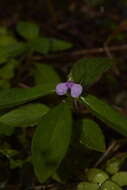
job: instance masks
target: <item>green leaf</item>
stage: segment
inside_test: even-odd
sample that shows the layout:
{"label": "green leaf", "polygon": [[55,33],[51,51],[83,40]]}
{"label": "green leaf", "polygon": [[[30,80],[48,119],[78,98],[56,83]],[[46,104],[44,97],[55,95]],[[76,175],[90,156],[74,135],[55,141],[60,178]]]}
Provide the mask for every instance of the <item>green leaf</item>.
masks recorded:
{"label": "green leaf", "polygon": [[99,99],[94,96],[90,95],[89,95],[85,97],[81,97],[83,103],[92,110],[93,114],[94,114],[104,122],[110,126],[115,130],[121,134],[125,136],[127,136],[127,117],[126,117],[119,112],[114,109],[109,105],[105,102]]}
{"label": "green leaf", "polygon": [[127,172],[119,172],[117,173],[111,178],[113,182],[114,182],[120,186],[123,187],[123,186],[127,186]]}
{"label": "green leaf", "polygon": [[25,44],[23,43],[16,42],[14,43],[10,45],[10,44],[7,46],[0,46],[0,63],[2,63],[6,62],[8,58],[11,58],[19,56],[26,51],[26,47],[27,48]]}
{"label": "green leaf", "polygon": [[26,162],[26,160],[12,159],[9,160],[10,168],[10,169],[23,168],[23,166]]}
{"label": "green leaf", "polygon": [[82,182],[77,186],[77,190],[98,190],[99,189],[99,185],[86,182]]}
{"label": "green leaf", "polygon": [[72,124],[71,112],[69,106],[65,103],[63,103],[58,105],[50,111],[41,119],[40,123],[35,132],[32,143],[32,157],[35,173],[41,183],[45,182],[48,178],[52,176],[56,171],[64,157],[67,151],[69,144],[71,136]]}
{"label": "green leaf", "polygon": [[31,88],[14,88],[6,89],[2,89],[0,93],[0,109],[2,109],[12,107],[18,105],[25,104],[23,103],[29,102],[33,100],[37,99],[43,96],[47,96],[46,95],[54,93],[55,89],[55,85],[53,84],[46,84],[44,85]]}
{"label": "green leaf", "polygon": [[101,186],[100,190],[122,190],[118,185],[111,181],[107,181]]}
{"label": "green leaf", "polygon": [[55,39],[50,39],[50,46],[51,52],[60,51],[66,50],[72,48],[73,45],[69,42],[63,40]]}
{"label": "green leaf", "polygon": [[86,173],[89,182],[96,183],[99,185],[102,185],[109,177],[107,173],[100,169],[94,168],[92,168],[88,170],[87,175]]}
{"label": "green leaf", "polygon": [[8,158],[9,160],[12,156],[13,157],[19,154],[19,152],[17,150],[8,148],[9,147],[1,147],[0,150],[0,154],[1,154]]}
{"label": "green leaf", "polygon": [[30,47],[36,52],[42,54],[48,54],[49,50],[50,50],[50,46],[49,39],[48,38],[44,38],[40,37],[30,42]]}
{"label": "green leaf", "polygon": [[0,35],[0,47],[3,46],[1,47],[11,45],[15,43],[16,41],[16,40],[13,36],[7,35]]}
{"label": "green leaf", "polygon": [[120,169],[122,165],[126,159],[127,157],[127,153],[123,153],[117,156],[115,156],[107,161],[106,164],[105,169],[108,173],[112,175],[117,173]]}
{"label": "green leaf", "polygon": [[10,88],[10,84],[9,80],[3,79],[1,80],[0,81],[0,87],[1,89]]}
{"label": "green leaf", "polygon": [[11,136],[13,134],[14,130],[14,128],[10,126],[6,125],[5,124],[0,122],[0,135],[4,136],[2,135]]}
{"label": "green leaf", "polygon": [[[13,127],[25,127],[32,126],[38,123],[41,117],[49,111],[49,108],[45,105],[37,103],[38,104],[30,104],[20,107],[5,114],[0,117],[0,122],[6,125]],[[1,127],[0,129],[1,131]]]}
{"label": "green leaf", "polygon": [[80,60],[72,67],[72,69],[70,75],[71,78],[76,82],[80,82],[86,86],[89,86],[96,82],[102,75],[104,72],[111,68],[112,65],[114,61],[112,59],[106,58],[84,58]]}
{"label": "green leaf", "polygon": [[62,40],[51,39],[49,38],[43,37],[45,38],[40,37],[36,39],[31,42],[31,46],[33,50],[39,53],[44,54],[49,54],[47,53],[52,52],[66,50],[72,47],[72,44],[68,42],[66,42]]}
{"label": "green leaf", "polygon": [[80,139],[80,143],[81,143],[87,147],[98,151],[103,152],[105,149],[105,141],[104,136],[100,128],[97,123],[89,119],[84,119],[83,121],[82,119],[81,134]]}
{"label": "green leaf", "polygon": [[23,37],[28,40],[32,40],[38,37],[39,35],[39,28],[36,24],[29,22],[22,21],[18,23],[16,28],[18,33]]}
{"label": "green leaf", "polygon": [[35,63],[35,67],[34,71],[33,75],[34,73],[35,83],[38,84],[42,84],[42,85],[46,83],[44,82],[49,83],[54,83],[55,85],[60,82],[61,82],[61,80],[59,76],[55,70],[51,65],[45,64]]}
{"label": "green leaf", "polygon": [[4,26],[0,26],[0,36],[3,35],[8,35],[8,29]]}
{"label": "green leaf", "polygon": [[16,60],[10,60],[10,62],[5,65],[4,66],[0,68],[0,78],[9,80],[10,79],[14,77],[14,73],[16,66],[20,63]]}

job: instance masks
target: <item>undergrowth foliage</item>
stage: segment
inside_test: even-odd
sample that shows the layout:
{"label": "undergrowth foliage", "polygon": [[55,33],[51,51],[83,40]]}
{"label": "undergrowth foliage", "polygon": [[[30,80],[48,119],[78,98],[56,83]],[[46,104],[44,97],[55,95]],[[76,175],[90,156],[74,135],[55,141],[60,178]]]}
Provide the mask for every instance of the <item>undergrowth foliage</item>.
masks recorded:
{"label": "undergrowth foliage", "polygon": [[[64,77],[64,81],[52,65],[45,64],[40,62],[34,61],[30,59],[28,66],[33,68],[31,72],[34,83],[34,87],[20,88],[12,88],[11,83],[16,76],[16,69],[21,66],[24,59],[36,54],[37,55],[47,55],[51,53],[62,51],[73,47],[73,44],[58,39],[41,37],[39,27],[35,24],[27,22],[19,22],[16,27],[16,31],[17,39],[9,30],[2,27],[0,29],[0,85],[1,89],[0,94],[0,136],[13,136],[16,132],[17,128],[22,131],[33,128],[31,152],[27,158],[23,160],[16,160],[12,157],[20,153],[18,151],[10,149],[9,147],[4,146],[0,152],[7,157],[8,156],[11,168],[21,167],[24,163],[29,162],[32,164],[36,175],[40,183],[44,183],[51,177],[60,182],[61,180],[58,170],[59,170],[68,153],[75,144],[80,144],[86,149],[100,152],[104,152],[106,149],[105,135],[98,121],[101,120],[105,127],[110,127],[117,132],[124,136],[127,136],[127,117],[124,116],[103,100],[89,93],[89,87],[99,80],[106,71],[107,73],[116,62],[116,60],[103,57],[89,58],[84,58],[73,64],[71,68]],[[87,189],[91,189],[95,190],[101,187],[93,181],[95,176],[93,175],[92,179],[89,177],[87,184],[81,184],[78,186],[78,190]],[[125,175],[120,173],[115,175],[113,171],[112,181],[104,181],[110,178],[108,174],[104,173],[103,184],[99,181],[102,185],[101,189],[106,189],[112,182],[112,186],[117,180],[117,175]],[[89,110],[94,117],[89,117],[83,112],[82,117],[80,117],[79,106]],[[51,104],[48,101],[49,94],[51,98],[56,99],[55,104],[53,100]],[[96,175],[100,171],[96,169],[95,170]],[[90,118],[97,118],[97,121],[96,121]],[[74,142],[74,135],[76,138],[76,142]],[[116,190],[121,188],[119,187],[115,187]],[[47,101],[42,101],[46,98],[47,96]],[[75,118],[75,113],[78,116]]]}

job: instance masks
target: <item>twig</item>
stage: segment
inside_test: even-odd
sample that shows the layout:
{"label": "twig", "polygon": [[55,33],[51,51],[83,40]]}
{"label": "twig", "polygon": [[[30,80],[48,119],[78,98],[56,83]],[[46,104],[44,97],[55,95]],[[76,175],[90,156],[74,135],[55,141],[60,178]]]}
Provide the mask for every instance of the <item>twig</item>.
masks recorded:
{"label": "twig", "polygon": [[[105,42],[104,44],[104,48],[107,55],[110,59],[113,59],[114,57],[110,49],[109,48],[108,42]],[[116,63],[115,65],[114,63],[113,68],[114,73],[115,71],[116,76],[119,76],[120,74],[119,70]]]}
{"label": "twig", "polygon": [[[44,58],[52,59],[55,58],[59,58],[64,56],[69,57],[79,56],[83,56],[95,54],[105,53],[105,51],[107,55],[107,49],[104,48],[106,47],[103,47],[101,48],[86,49],[78,50],[73,52],[63,53],[59,53],[58,55],[58,53],[54,55],[53,53],[53,55],[41,56],[36,56],[31,59],[36,60],[42,60]],[[116,46],[112,46],[108,47],[108,52],[115,52],[120,51],[127,50],[127,44],[123,44],[125,45]]]}
{"label": "twig", "polygon": [[95,164],[94,167],[98,167],[98,164],[99,166],[101,162],[102,164],[103,160],[105,160],[105,159],[110,153],[113,149],[117,150],[115,148],[117,144],[117,142],[115,141],[113,141],[106,151]]}
{"label": "twig", "polygon": [[[104,53],[106,51],[105,48],[92,48],[94,49],[86,50],[80,50],[73,53],[71,54],[80,55],[89,54]],[[117,46],[112,46],[108,47],[108,51],[112,52],[110,51],[116,51],[127,50],[127,44],[123,44],[125,45]]]}
{"label": "twig", "polygon": [[31,87],[23,83],[19,83],[18,86],[22,88],[29,88]]}

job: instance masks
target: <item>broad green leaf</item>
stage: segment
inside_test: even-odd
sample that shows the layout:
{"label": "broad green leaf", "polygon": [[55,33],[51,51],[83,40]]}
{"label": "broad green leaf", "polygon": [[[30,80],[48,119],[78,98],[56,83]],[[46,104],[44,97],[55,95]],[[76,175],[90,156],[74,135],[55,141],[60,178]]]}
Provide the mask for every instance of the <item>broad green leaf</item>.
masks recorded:
{"label": "broad green leaf", "polygon": [[77,186],[77,190],[99,190],[99,185],[86,182],[82,182]]}
{"label": "broad green leaf", "polygon": [[69,144],[71,136],[72,124],[71,112],[69,106],[65,103],[63,103],[58,105],[50,111],[41,119],[40,123],[35,132],[32,143],[32,157],[35,173],[41,183],[45,182],[48,178],[52,176],[56,171],[64,157],[67,151]]}
{"label": "broad green leaf", "polygon": [[26,51],[26,47],[27,48],[25,44],[23,43],[16,42],[12,44],[7,46],[0,46],[0,63],[6,62],[8,59],[9,58],[11,58],[19,56]]}
{"label": "broad green leaf", "polygon": [[123,187],[123,186],[127,186],[127,172],[119,172],[117,173],[111,178],[113,182],[114,182],[120,186]]}
{"label": "broad green leaf", "polygon": [[86,173],[89,182],[96,183],[100,185],[102,185],[109,177],[107,173],[100,169],[94,168],[92,168],[88,170],[87,175]]}
{"label": "broad green leaf", "polygon": [[36,24],[29,22],[22,21],[18,23],[16,28],[18,33],[23,37],[28,40],[32,40],[38,37],[39,35],[39,28]]}
{"label": "broad green leaf", "polygon": [[111,68],[111,67],[114,62],[112,59],[106,58],[84,58],[80,60],[72,67],[72,69],[70,75],[71,78],[76,82],[80,82],[85,85],[87,86],[91,85],[97,81],[102,75],[104,72]]}
{"label": "broad green leaf", "polygon": [[40,37],[36,39],[31,42],[31,47],[32,47],[34,51],[39,52],[37,53],[48,54],[50,52],[52,52],[66,50],[72,47],[72,44],[68,42],[61,40],[53,39],[44,37]]}
{"label": "broad green leaf", "polygon": [[3,136],[4,135],[9,136],[13,134],[14,130],[14,128],[10,126],[6,125],[5,124],[0,122],[0,135]]}
{"label": "broad green leaf", "polygon": [[96,97],[91,95],[87,95],[86,97],[81,97],[82,101],[86,106],[90,108],[93,113],[94,114],[104,122],[110,126],[115,130],[121,134],[125,136],[127,136],[127,117],[126,117],[119,112],[114,109],[109,105],[105,102],[101,100]]}
{"label": "broad green leaf", "polygon": [[[9,112],[1,116],[0,117],[0,122],[6,125],[13,127],[25,127],[32,126],[38,123],[41,117],[49,111],[49,108],[45,105],[37,103],[35,104],[30,104],[20,107]],[[0,129],[1,131],[1,127]]]}
{"label": "broad green leaf", "polygon": [[100,188],[100,190],[122,190],[118,185],[113,182],[109,180],[110,181],[106,181]]}
{"label": "broad green leaf", "polygon": [[23,103],[29,102],[35,99],[37,99],[43,96],[47,96],[46,95],[54,93],[55,89],[55,85],[53,84],[46,84],[44,85],[31,88],[15,88],[5,89],[1,90],[0,95],[0,109],[2,109],[12,107],[18,105],[25,104]]}
{"label": "broad green leaf", "polygon": [[55,70],[51,65],[45,64],[35,63],[35,67],[34,71],[33,75],[34,74],[35,83],[38,84],[42,84],[42,85],[46,83],[44,82],[48,83],[52,83],[56,84],[60,82],[61,82],[60,78],[56,71]]}
{"label": "broad green leaf", "polygon": [[80,143],[81,143],[87,147],[98,151],[103,152],[105,149],[105,143],[104,136],[99,126],[96,122],[89,119],[86,119],[82,120],[81,130]]}

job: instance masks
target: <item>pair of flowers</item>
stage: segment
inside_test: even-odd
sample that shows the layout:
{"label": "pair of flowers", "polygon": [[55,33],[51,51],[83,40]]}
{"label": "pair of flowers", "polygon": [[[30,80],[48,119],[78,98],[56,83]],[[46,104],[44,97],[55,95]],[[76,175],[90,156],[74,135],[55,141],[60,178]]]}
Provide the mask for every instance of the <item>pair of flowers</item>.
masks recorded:
{"label": "pair of flowers", "polygon": [[83,90],[83,89],[82,85],[75,83],[72,81],[67,81],[69,82],[65,82],[57,84],[56,89],[56,93],[61,96],[67,94],[68,91],[70,91],[72,97],[74,98],[78,98],[81,94]]}

